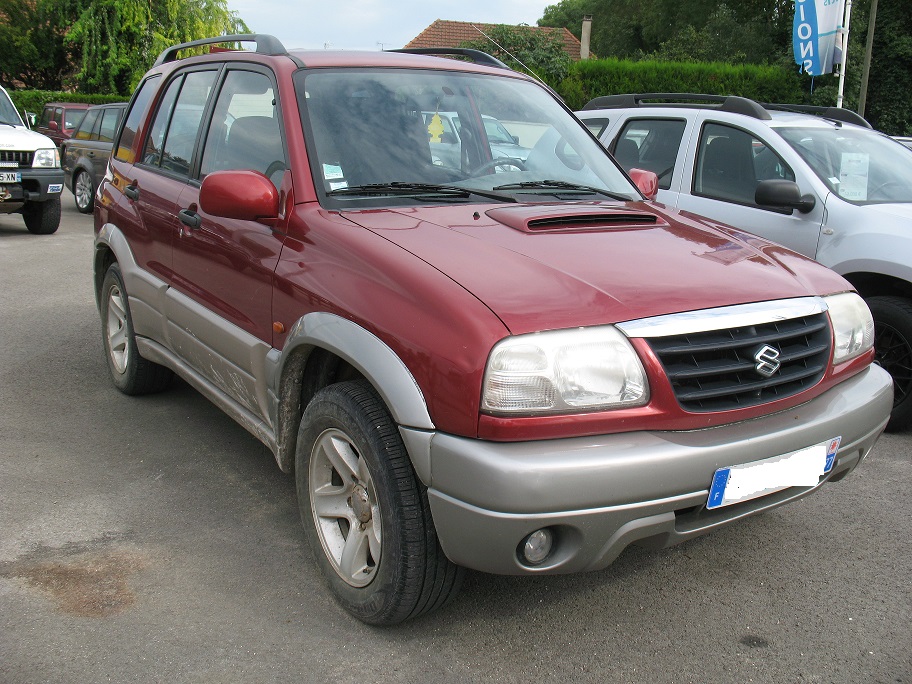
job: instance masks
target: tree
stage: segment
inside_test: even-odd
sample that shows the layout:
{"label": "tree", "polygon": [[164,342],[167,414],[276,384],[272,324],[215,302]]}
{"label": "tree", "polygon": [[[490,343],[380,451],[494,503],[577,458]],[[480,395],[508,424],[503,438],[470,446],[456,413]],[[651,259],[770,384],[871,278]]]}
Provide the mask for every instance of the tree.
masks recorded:
{"label": "tree", "polygon": [[70,26],[66,36],[81,52],[81,65],[76,78],[81,90],[88,93],[99,92],[127,94],[132,91],[144,72],[151,66],[158,54],[170,45],[206,37],[246,32],[247,26],[234,11],[229,10],[225,0],[57,0],[59,16]]}
{"label": "tree", "polygon": [[568,73],[571,60],[565,49],[565,45],[559,32],[538,30],[526,25],[515,26],[499,25],[486,32],[491,40],[483,39],[463,42],[460,46],[485,51],[503,61],[514,69],[535,75],[553,85],[559,83]]}
{"label": "tree", "polygon": [[544,10],[542,18],[536,22],[540,27],[564,27],[569,29],[577,38],[581,38],[582,18],[591,12],[592,3],[588,0],[562,0],[555,5],[547,6]]}
{"label": "tree", "polygon": [[75,71],[72,65],[72,54],[64,39],[64,30],[59,27],[54,0],[38,0],[31,2],[20,0],[0,0],[0,79],[4,84],[32,89],[59,90],[69,84]]}

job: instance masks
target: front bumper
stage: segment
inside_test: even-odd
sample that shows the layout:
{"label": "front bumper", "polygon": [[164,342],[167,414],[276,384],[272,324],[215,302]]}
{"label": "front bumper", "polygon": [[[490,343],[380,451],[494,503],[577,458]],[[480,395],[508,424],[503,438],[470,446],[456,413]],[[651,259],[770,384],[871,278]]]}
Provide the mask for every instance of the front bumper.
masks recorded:
{"label": "front bumper", "polygon": [[0,213],[18,210],[24,202],[29,201],[43,202],[51,198],[60,196],[64,186],[64,175],[62,169],[26,168],[28,169],[20,169],[22,178],[21,183],[0,185]]}
{"label": "front bumper", "polygon": [[[435,433],[430,440],[430,472],[424,475],[435,525],[443,549],[453,563],[495,574],[564,573],[601,569],[609,564],[632,542],[659,548],[685,541],[733,521],[807,495],[826,482],[841,479],[866,457],[885,427],[892,407],[892,380],[879,366],[873,366],[799,407],[758,419],[702,430],[678,432],[641,432],[523,443],[494,443]],[[704,508],[715,470],[723,467],[752,462],[795,451],[839,436],[843,437],[832,469],[813,487],[792,487],[745,502],[711,510]],[[547,526],[556,538],[553,552],[544,563],[530,568],[520,560],[518,549],[528,534]]]}

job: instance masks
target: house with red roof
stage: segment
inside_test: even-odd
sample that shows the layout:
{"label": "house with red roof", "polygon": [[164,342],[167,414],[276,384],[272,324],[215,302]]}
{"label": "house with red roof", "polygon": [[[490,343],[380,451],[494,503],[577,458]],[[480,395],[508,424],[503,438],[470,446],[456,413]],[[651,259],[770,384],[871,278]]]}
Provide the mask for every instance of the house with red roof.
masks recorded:
{"label": "house with red roof", "polygon": [[[498,25],[494,24],[452,21],[437,19],[404,47],[409,48],[444,47],[459,47],[463,42],[482,40]],[[566,27],[557,28],[553,27],[525,26],[522,27],[534,31],[549,34],[557,33],[563,42],[565,51],[574,62],[581,59],[581,43]]]}

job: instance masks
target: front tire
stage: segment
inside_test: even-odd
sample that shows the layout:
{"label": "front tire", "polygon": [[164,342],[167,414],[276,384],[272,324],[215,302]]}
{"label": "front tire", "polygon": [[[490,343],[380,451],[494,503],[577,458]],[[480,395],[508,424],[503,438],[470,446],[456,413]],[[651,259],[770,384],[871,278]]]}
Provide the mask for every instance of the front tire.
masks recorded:
{"label": "front tire", "polygon": [[23,218],[28,231],[34,234],[51,234],[57,231],[60,222],[61,208],[59,195],[42,202],[28,201],[22,209]]}
{"label": "front tire", "polygon": [[100,300],[100,307],[103,341],[107,363],[113,383],[123,393],[129,395],[139,395],[160,392],[169,385],[173,374],[171,370],[145,359],[139,355],[135,340],[133,325],[126,291],[118,264],[114,263],[108,268],[103,282]]}
{"label": "front tire", "polygon": [[73,179],[73,192],[76,206],[78,211],[85,214],[92,213],[94,206],[94,198],[95,188],[91,176],[86,171],[79,171]]}
{"label": "front tire", "polygon": [[436,536],[424,486],[418,481],[397,428],[379,396],[365,380],[334,384],[318,392],[306,409],[299,430],[296,459],[296,483],[301,517],[311,549],[338,602],[352,615],[369,624],[392,625],[433,610],[445,604],[458,592],[464,572],[445,557]]}
{"label": "front tire", "polygon": [[899,297],[882,296],[869,298],[867,301],[875,322],[875,361],[891,374],[894,384],[894,402],[887,430],[898,431],[912,427],[912,301]]}

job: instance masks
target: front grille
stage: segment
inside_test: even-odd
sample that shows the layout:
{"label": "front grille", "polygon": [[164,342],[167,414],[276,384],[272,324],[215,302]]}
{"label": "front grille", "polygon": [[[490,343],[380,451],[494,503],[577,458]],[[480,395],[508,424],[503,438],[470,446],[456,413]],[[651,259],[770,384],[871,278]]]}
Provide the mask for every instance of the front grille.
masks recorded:
{"label": "front grille", "polygon": [[0,169],[5,168],[13,168],[10,164],[15,164],[20,168],[31,168],[33,159],[33,152],[27,151],[0,151]]}
{"label": "front grille", "polygon": [[[679,403],[685,410],[693,412],[708,412],[750,407],[793,396],[816,384],[823,377],[829,361],[831,338],[827,315],[823,313],[786,320],[729,329],[652,338],[647,341],[663,365]],[[768,378],[758,370],[762,361],[771,357],[781,365]],[[778,353],[778,357],[768,350],[765,356],[757,356],[767,345]],[[762,369],[769,372],[769,364]]]}

